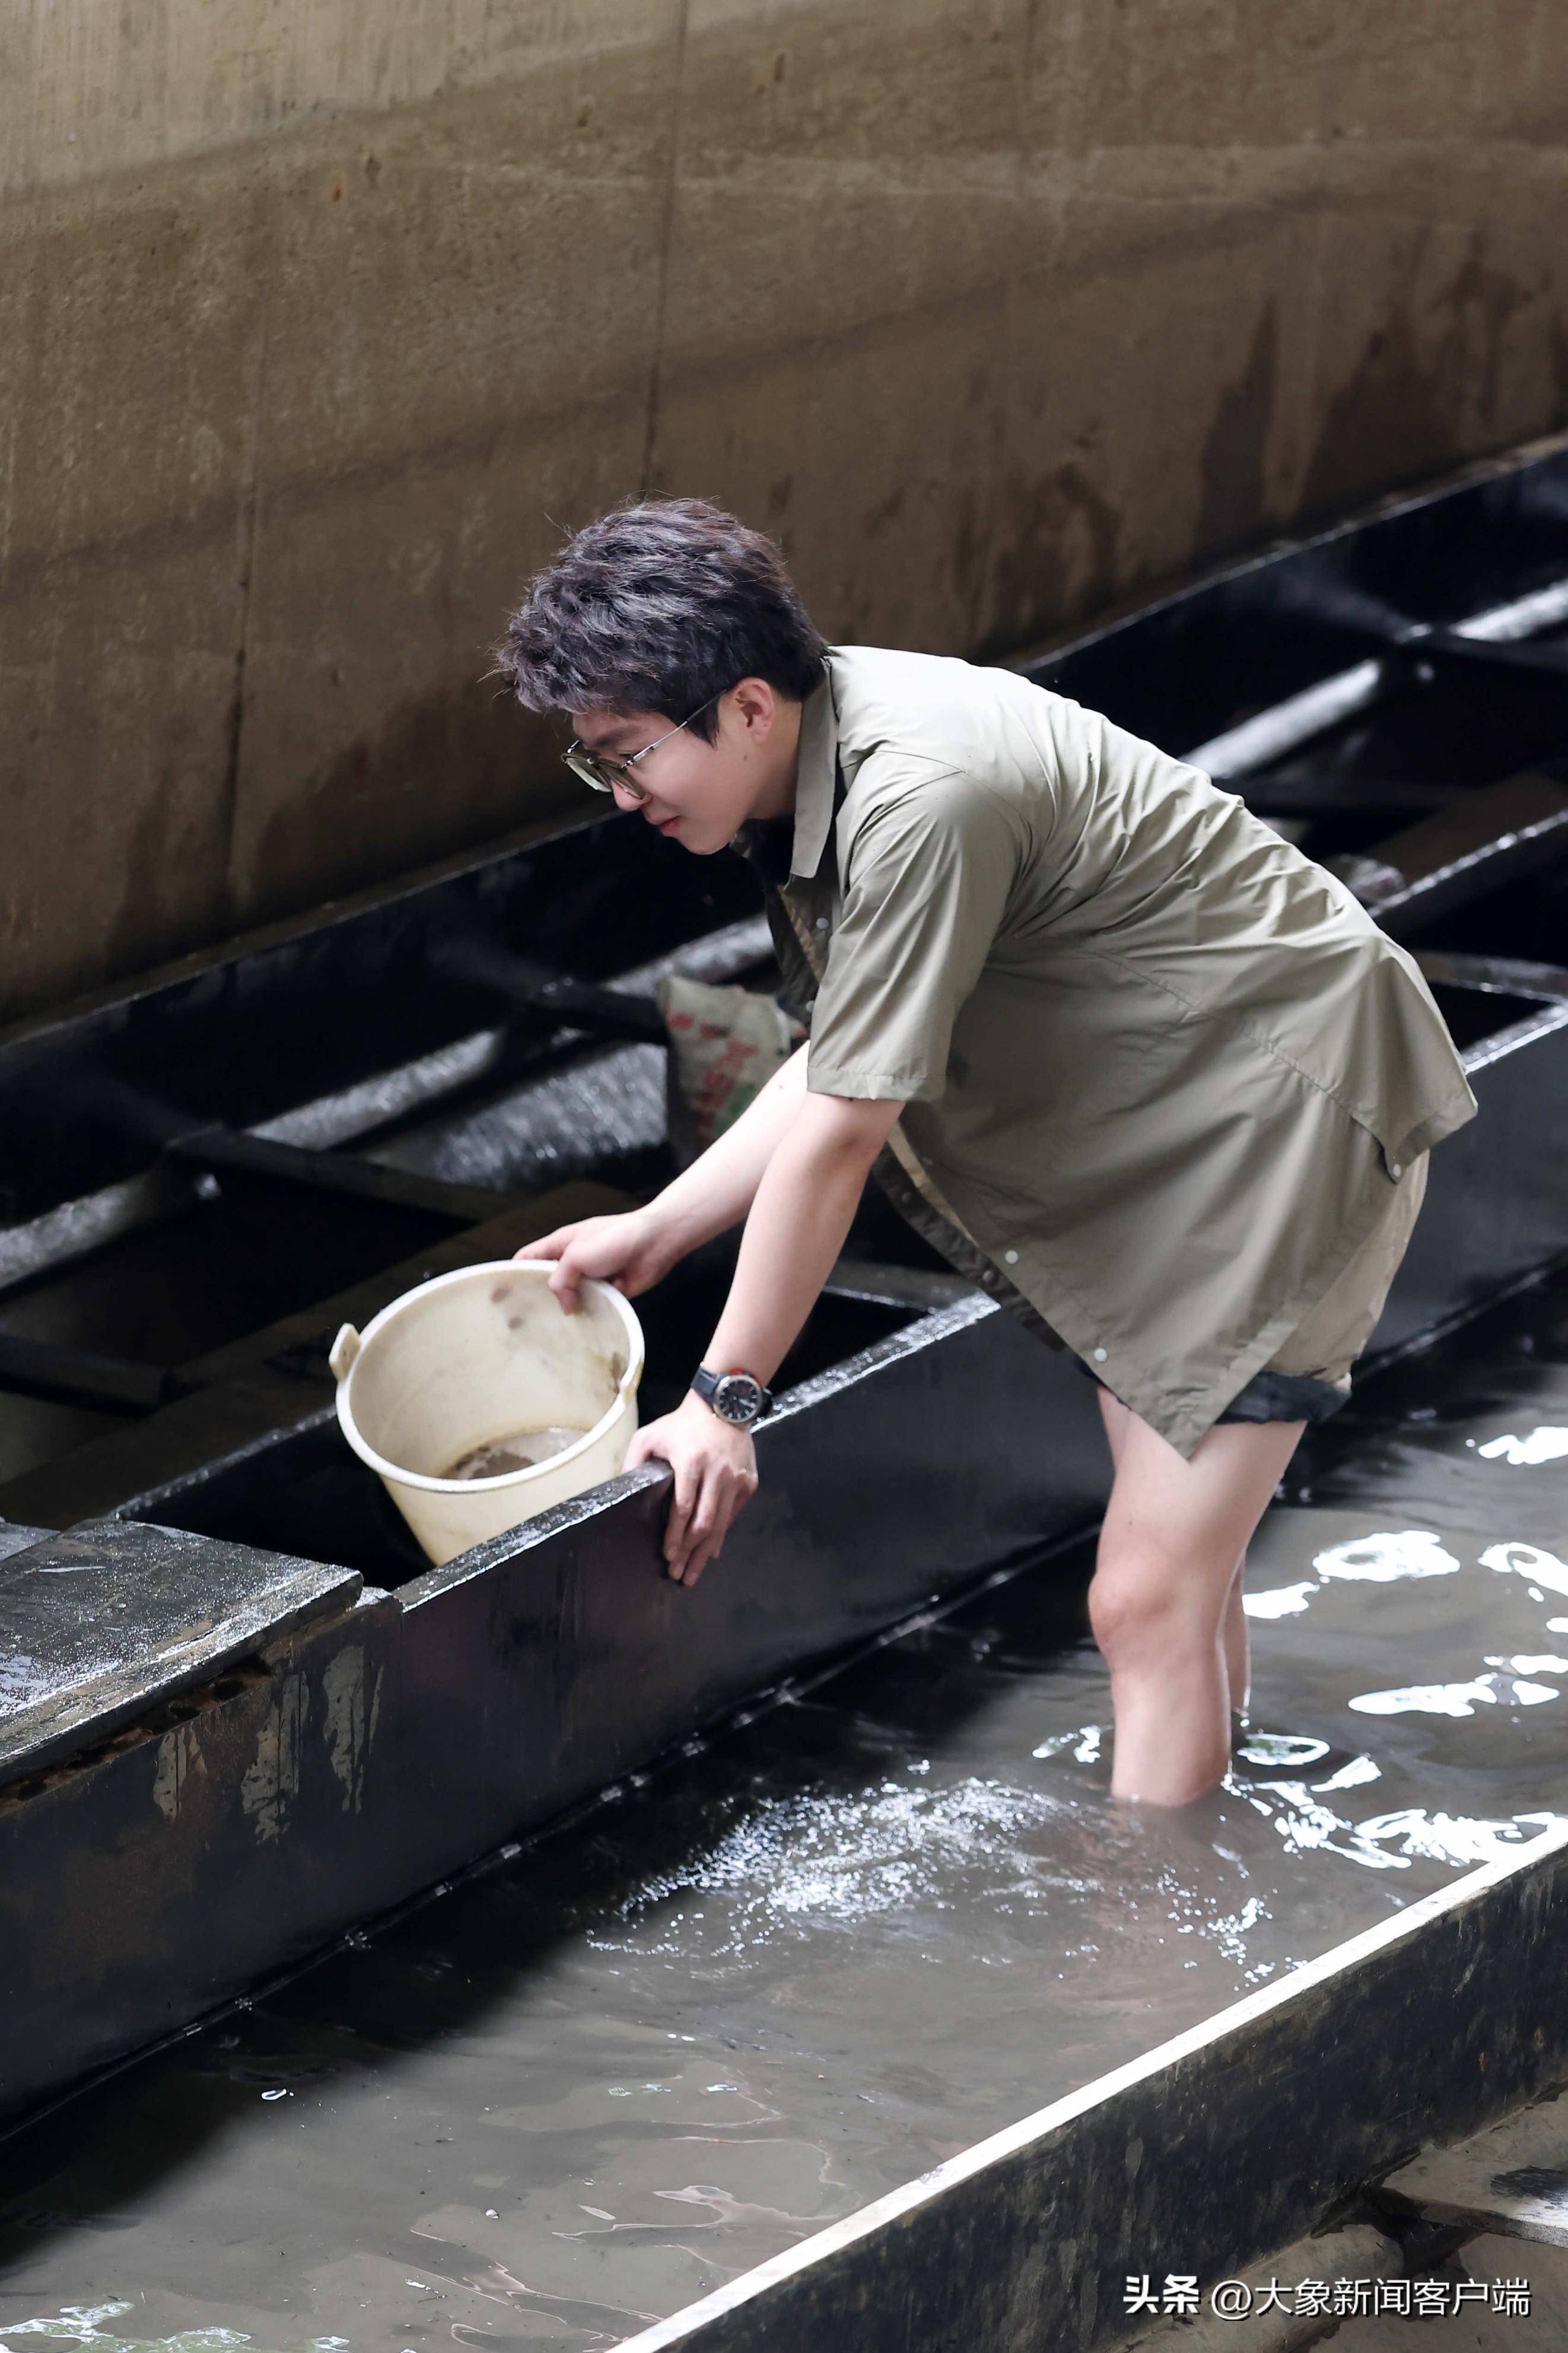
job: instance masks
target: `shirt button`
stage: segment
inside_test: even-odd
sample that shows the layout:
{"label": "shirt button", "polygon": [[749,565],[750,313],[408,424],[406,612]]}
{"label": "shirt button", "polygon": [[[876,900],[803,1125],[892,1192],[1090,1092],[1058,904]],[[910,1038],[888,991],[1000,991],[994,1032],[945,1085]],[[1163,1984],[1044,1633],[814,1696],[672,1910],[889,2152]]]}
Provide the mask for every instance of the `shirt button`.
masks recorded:
{"label": "shirt button", "polygon": [[1005,1262],[1015,1265],[1018,1261],[1018,1250],[1009,1249],[1004,1252]]}
{"label": "shirt button", "polygon": [[1391,1175],[1396,1180],[1402,1176],[1402,1164],[1394,1161],[1391,1165]]}
{"label": "shirt button", "polygon": [[827,929],[827,918],[820,915],[816,921],[816,928],[818,932]]}
{"label": "shirt button", "polygon": [[1103,1346],[1097,1346],[1092,1352],[1094,1362],[1106,1362],[1107,1351]]}

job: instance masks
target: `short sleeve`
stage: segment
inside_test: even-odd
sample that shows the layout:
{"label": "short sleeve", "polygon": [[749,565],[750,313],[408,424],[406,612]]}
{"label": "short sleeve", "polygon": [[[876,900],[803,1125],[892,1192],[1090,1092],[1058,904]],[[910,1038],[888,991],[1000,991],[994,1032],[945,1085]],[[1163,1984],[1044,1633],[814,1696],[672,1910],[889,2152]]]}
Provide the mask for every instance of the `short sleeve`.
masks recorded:
{"label": "short sleeve", "polygon": [[1017,869],[1018,852],[1011,815],[996,797],[962,773],[921,767],[896,789],[879,777],[869,810],[855,818],[841,843],[842,911],[831,941],[813,1018],[807,1079],[811,1091],[860,1099],[934,1101],[944,1092],[952,1029],[958,1011],[973,988],[1000,927]]}

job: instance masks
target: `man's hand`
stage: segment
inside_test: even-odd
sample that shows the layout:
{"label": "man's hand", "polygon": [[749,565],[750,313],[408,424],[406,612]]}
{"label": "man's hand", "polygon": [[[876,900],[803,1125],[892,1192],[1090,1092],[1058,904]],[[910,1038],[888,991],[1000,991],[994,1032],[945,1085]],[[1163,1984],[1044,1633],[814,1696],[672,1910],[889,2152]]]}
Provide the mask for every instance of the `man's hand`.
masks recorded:
{"label": "man's hand", "polygon": [[681,1248],[650,1208],[620,1214],[596,1217],[565,1225],[515,1251],[515,1260],[555,1261],[549,1284],[565,1312],[575,1313],[580,1303],[580,1284],[585,1277],[611,1282],[627,1297],[636,1297],[659,1280],[681,1254]]}
{"label": "man's hand", "polygon": [[675,1476],[664,1546],[668,1575],[677,1581],[693,1586],[709,1560],[719,1556],[728,1529],[758,1485],[754,1447],[750,1431],[726,1423],[691,1392],[675,1411],[640,1430],[633,1438],[625,1466],[629,1470],[654,1457],[669,1461]]}

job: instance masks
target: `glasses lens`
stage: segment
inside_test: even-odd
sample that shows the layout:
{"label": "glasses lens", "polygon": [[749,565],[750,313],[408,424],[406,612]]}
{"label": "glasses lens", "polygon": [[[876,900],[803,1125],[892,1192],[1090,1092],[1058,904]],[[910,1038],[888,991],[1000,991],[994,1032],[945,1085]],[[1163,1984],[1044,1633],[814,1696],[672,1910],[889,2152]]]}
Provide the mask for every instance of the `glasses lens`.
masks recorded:
{"label": "glasses lens", "polygon": [[592,754],[571,748],[562,754],[564,763],[577,777],[596,791],[607,794],[613,790],[613,780]]}
{"label": "glasses lens", "polygon": [[644,789],[617,764],[613,765],[581,749],[573,746],[563,754],[563,759],[574,775],[596,791],[610,795],[619,788],[633,803],[641,804],[647,797]]}

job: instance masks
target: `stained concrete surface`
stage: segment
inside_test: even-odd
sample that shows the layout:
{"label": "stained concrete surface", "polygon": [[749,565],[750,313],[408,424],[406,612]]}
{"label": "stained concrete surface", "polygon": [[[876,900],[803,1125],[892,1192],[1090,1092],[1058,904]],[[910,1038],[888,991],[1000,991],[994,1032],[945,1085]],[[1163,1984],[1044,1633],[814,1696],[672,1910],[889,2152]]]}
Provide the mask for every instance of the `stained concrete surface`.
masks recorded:
{"label": "stained concrete surface", "polygon": [[[1306,2237],[1238,2274],[1252,2300],[1244,2316],[1214,2313],[1208,2281],[1198,2317],[1163,2317],[1136,2339],[1128,2353],[1220,2353],[1223,2348],[1245,2348],[1245,2353],[1299,2353],[1329,2338],[1359,2353],[1394,2353],[1410,2344],[1411,2314],[1389,2308],[1392,2301],[1414,2306],[1414,2281],[1443,2284],[1446,2308],[1415,2318],[1415,2325],[1439,2327],[1446,2353],[1506,2353],[1519,2346],[1560,2346],[1568,2335],[1567,2113],[1560,2092],[1453,2146],[1429,2149],[1375,2186],[1370,2218]],[[1373,2284],[1403,2280],[1402,2293]],[[1152,2278],[1153,2293],[1164,2301],[1163,2280]],[[1460,2282],[1470,2283],[1463,2303],[1457,2300]]]}
{"label": "stained concrete surface", "polygon": [[1068,626],[1217,553],[1550,427],[1568,414],[1568,298],[1557,271],[1568,183],[1568,24],[1553,0],[1424,0],[1380,17],[1343,0],[564,0],[558,7],[382,0],[374,8],[26,3],[0,28],[0,1015],[35,1006],[553,811],[571,792],[546,744],[480,677],[506,601],[568,525],[644,487],[710,493],[778,532],[828,633],[968,652],[1006,649]]}
{"label": "stained concrete surface", "polygon": [[1424,2152],[1381,2184],[1382,2199],[1396,2214],[1404,2211],[1429,2221],[1568,2250],[1568,2105],[1561,2095],[1519,2112],[1495,2126],[1453,2147]]}
{"label": "stained concrete surface", "polygon": [[1386,2313],[1345,2320],[1332,2340],[1340,2353],[1408,2353],[1414,2327],[1432,2330],[1444,2353],[1521,2353],[1521,2348],[1558,2348],[1568,2340],[1568,2256],[1556,2247],[1521,2244],[1499,2235],[1486,2234],[1467,2242],[1458,2259],[1465,2277],[1494,2287],[1522,2280],[1528,2288],[1528,2310],[1492,2309],[1495,2295],[1484,2310],[1468,2304],[1439,2320],[1414,2321]]}
{"label": "stained concrete surface", "polygon": [[215,1560],[213,1549],[176,1529],[116,1526],[111,1531],[46,1535],[12,1555],[0,1575],[0,1782],[9,1782],[79,1751],[85,1737],[102,1738],[310,1620],[342,1614],[356,1601],[363,1580],[350,1571],[230,1545]]}

